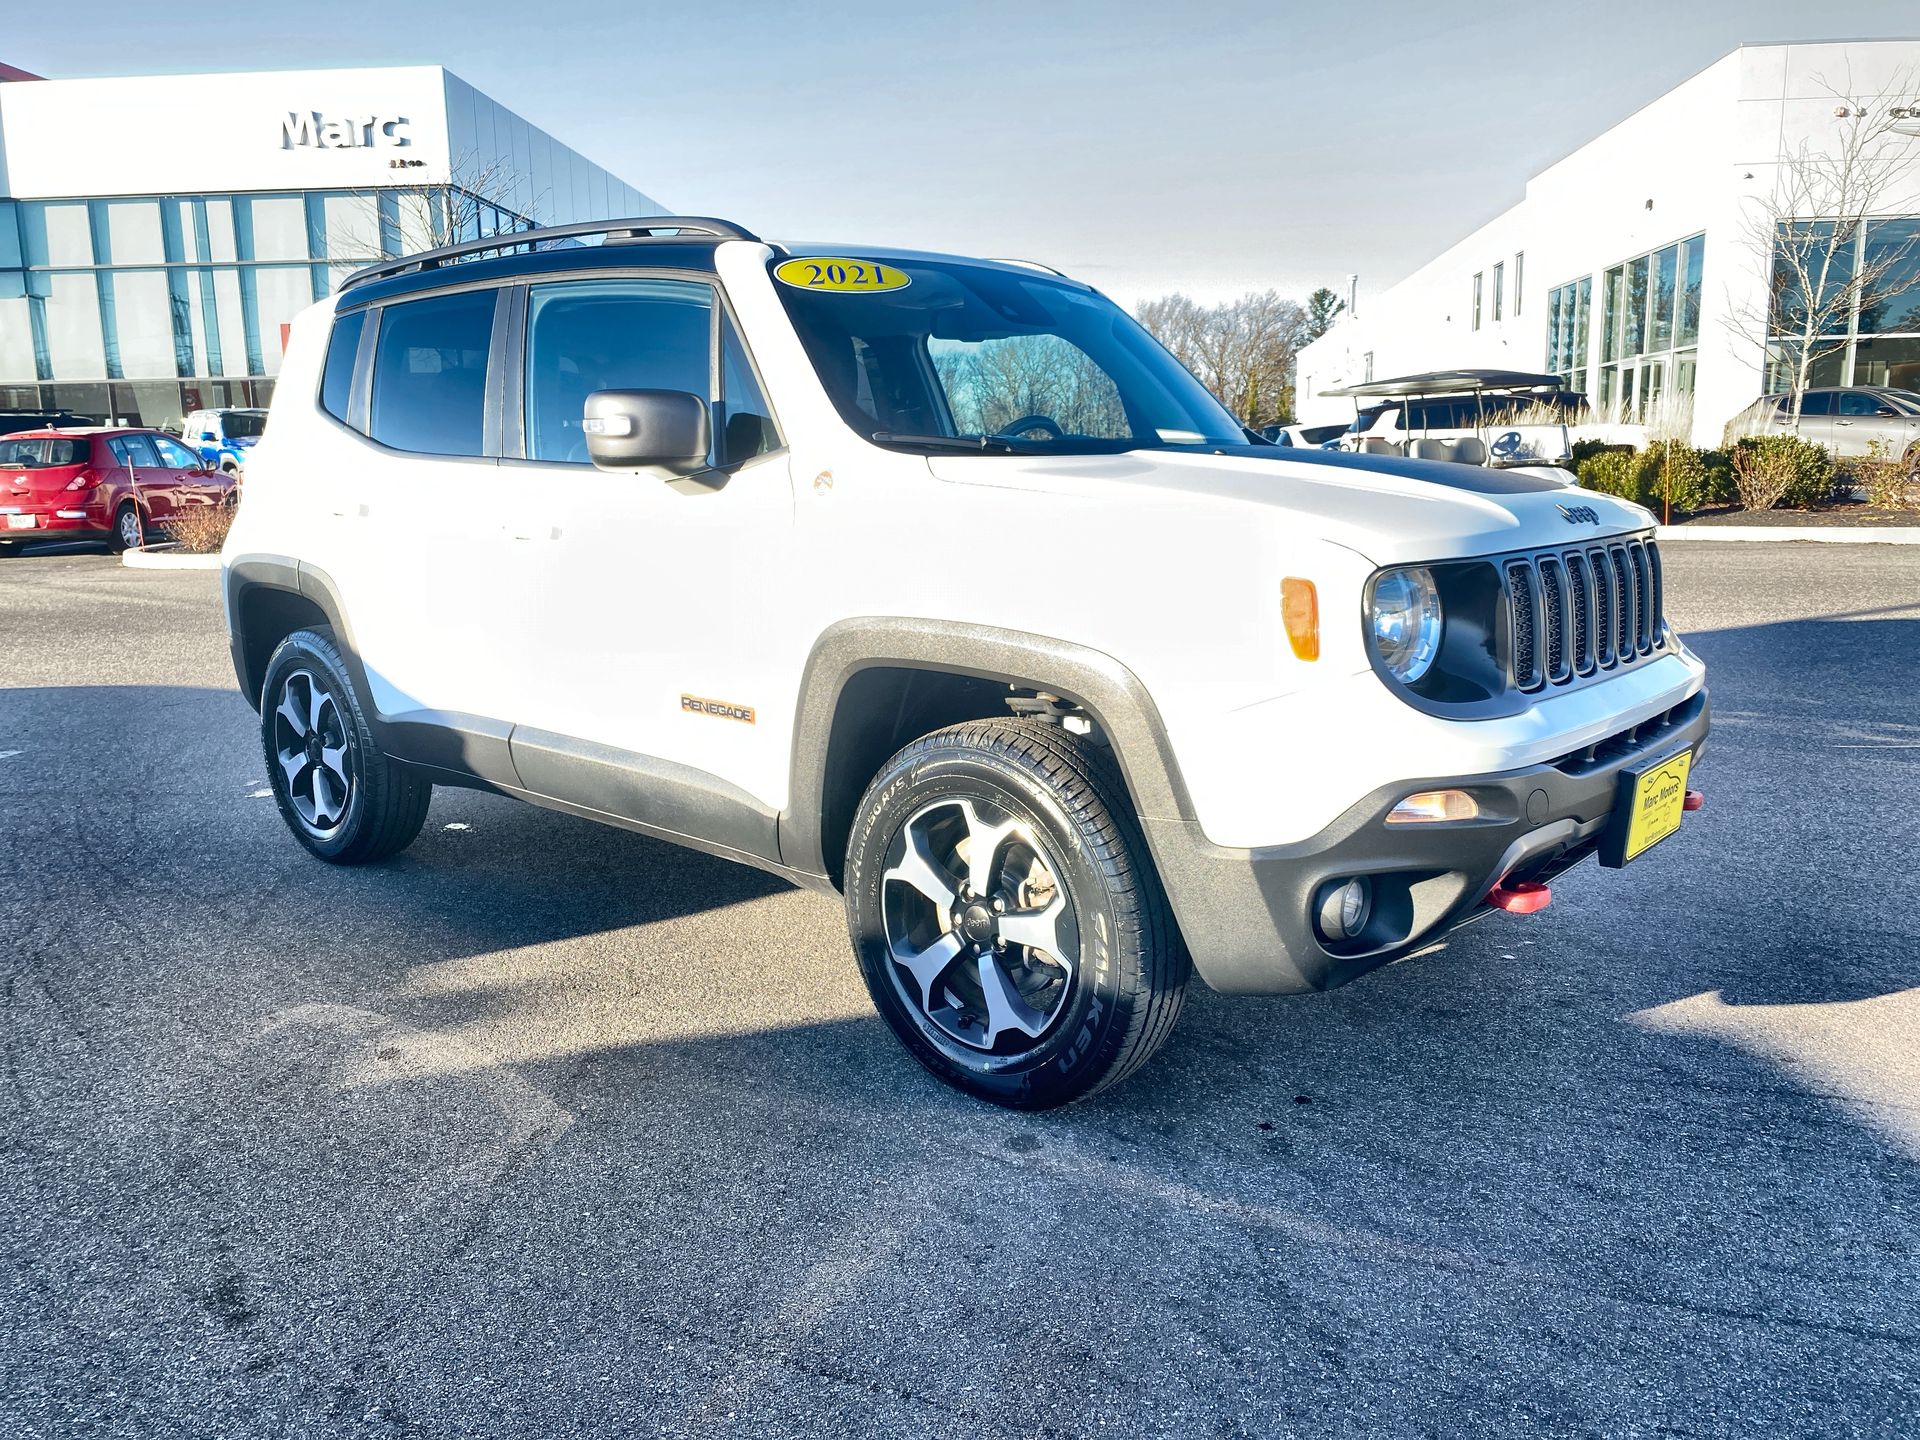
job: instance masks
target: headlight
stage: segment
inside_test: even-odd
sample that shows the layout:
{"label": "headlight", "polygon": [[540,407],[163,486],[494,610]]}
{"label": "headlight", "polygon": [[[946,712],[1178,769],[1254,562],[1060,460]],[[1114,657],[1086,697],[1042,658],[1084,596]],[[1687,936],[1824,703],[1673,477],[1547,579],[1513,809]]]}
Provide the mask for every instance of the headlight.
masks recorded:
{"label": "headlight", "polygon": [[1370,637],[1375,655],[1397,680],[1411,685],[1429,670],[1439,647],[1442,629],[1442,608],[1438,589],[1431,571],[1424,567],[1408,567],[1384,572],[1374,583],[1368,609]]}

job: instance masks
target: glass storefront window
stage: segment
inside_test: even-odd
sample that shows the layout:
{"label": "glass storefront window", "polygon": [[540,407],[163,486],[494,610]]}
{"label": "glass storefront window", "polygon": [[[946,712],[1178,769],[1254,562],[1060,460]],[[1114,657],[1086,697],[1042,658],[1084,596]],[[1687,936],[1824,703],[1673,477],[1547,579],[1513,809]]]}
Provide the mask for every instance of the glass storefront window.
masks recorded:
{"label": "glass storefront window", "polygon": [[76,272],[53,272],[43,277],[46,283],[43,313],[48,379],[81,379],[107,376],[106,357],[96,274],[90,271]]}
{"label": "glass storefront window", "polygon": [[370,262],[381,257],[381,231],[378,205],[374,194],[328,194],[321,199],[323,219],[323,249],[319,257],[332,261],[340,260]]}
{"label": "glass storefront window", "polygon": [[259,346],[259,373],[277,376],[284,353],[283,328],[316,300],[311,271],[308,266],[286,267],[263,267],[251,269]]}
{"label": "glass storefront window", "polygon": [[[235,404],[270,386],[283,352],[282,326],[354,271],[384,256],[447,242],[450,224],[473,234],[515,229],[528,222],[477,197],[434,189],[380,190],[0,202],[0,383],[45,395],[50,387],[113,385],[111,408],[102,389],[88,411],[147,415],[167,386],[184,382],[213,404],[214,386],[234,386]],[[162,386],[148,395],[126,386]]]}
{"label": "glass storefront window", "polygon": [[1920,391],[1920,337],[1864,339],[1858,342],[1854,360],[1852,384]]}
{"label": "glass storefront window", "polygon": [[1657,351],[1669,348],[1673,342],[1673,324],[1678,262],[1678,246],[1669,246],[1653,255],[1651,265],[1651,309],[1646,350]]}
{"label": "glass storefront window", "polygon": [[[1871,292],[1863,296],[1857,329],[1861,334],[1920,331],[1920,218],[1874,222],[1867,226],[1862,274]],[[1855,379],[1857,384],[1879,383]]]}
{"label": "glass storefront window", "polygon": [[1859,234],[1855,228],[1827,222],[1797,222],[1780,226],[1776,244],[1772,280],[1773,333],[1791,335],[1804,333],[1811,319],[1820,323],[1820,333],[1838,335],[1847,333],[1850,319],[1840,301],[1852,285]]}
{"label": "glass storefront window", "polygon": [[1623,318],[1623,354],[1636,355],[1645,351],[1645,323],[1648,289],[1649,257],[1643,256],[1626,266],[1625,300]]}
{"label": "glass storefront window", "polygon": [[85,202],[29,202],[21,206],[27,265],[31,267],[69,266],[87,266],[95,264],[89,208]]}
{"label": "glass storefront window", "polygon": [[108,374],[117,377],[159,377],[177,374],[171,297],[165,270],[114,271],[101,276],[103,291],[110,301],[115,343]]}
{"label": "glass storefront window", "polygon": [[168,260],[163,235],[160,206],[155,201],[112,201],[105,204],[109,254],[106,262],[114,265],[143,264],[163,264]]}
{"label": "glass storefront window", "polygon": [[310,249],[305,202],[301,195],[240,197],[236,200],[235,219],[242,227],[241,240],[252,242],[243,249],[243,258],[258,261],[282,261],[308,258]]}
{"label": "glass storefront window", "polygon": [[1704,236],[1697,236],[1681,244],[1681,266],[1682,278],[1674,340],[1677,346],[1693,345],[1698,339],[1703,278]]}
{"label": "glass storefront window", "polygon": [[209,198],[204,204],[206,239],[203,258],[215,262],[232,262],[239,258],[235,238],[235,206],[233,200],[222,198]]}

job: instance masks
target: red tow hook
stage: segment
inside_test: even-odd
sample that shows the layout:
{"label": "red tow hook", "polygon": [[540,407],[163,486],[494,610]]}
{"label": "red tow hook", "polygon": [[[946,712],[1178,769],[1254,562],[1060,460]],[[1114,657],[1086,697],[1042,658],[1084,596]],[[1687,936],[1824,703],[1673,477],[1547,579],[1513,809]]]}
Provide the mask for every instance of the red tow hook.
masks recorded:
{"label": "red tow hook", "polygon": [[1509,883],[1503,881],[1492,889],[1487,896],[1488,903],[1507,912],[1517,914],[1530,914],[1545,910],[1551,902],[1551,889],[1546,883],[1516,881]]}
{"label": "red tow hook", "polygon": [[1702,791],[1690,789],[1685,792],[1683,804],[1683,809],[1688,812],[1699,811],[1704,807],[1704,797]]}

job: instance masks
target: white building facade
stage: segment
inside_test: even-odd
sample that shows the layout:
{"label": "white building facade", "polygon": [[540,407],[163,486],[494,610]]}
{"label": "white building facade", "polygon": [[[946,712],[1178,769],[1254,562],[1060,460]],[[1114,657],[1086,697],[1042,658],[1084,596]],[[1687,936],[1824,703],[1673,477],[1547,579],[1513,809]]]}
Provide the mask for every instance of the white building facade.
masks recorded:
{"label": "white building facade", "polygon": [[[1754,227],[1783,182],[1783,159],[1828,150],[1839,142],[1838,93],[1886,96],[1920,75],[1920,40],[1744,45],[1527,182],[1522,201],[1338,323],[1298,357],[1300,420],[1325,424],[1353,415],[1352,402],[1322,392],[1371,379],[1442,369],[1479,367],[1552,373],[1591,399],[1597,418],[1691,434],[1695,445],[1718,445],[1727,420],[1778,383],[1784,341],[1767,337],[1772,265]],[[1813,385],[1884,385],[1920,389],[1920,286],[1895,302],[1846,316],[1846,341],[1816,364]],[[1914,174],[1855,239],[1856,246],[1911,244],[1920,218],[1920,173]],[[1920,92],[1906,97],[1920,116]],[[1920,139],[1911,147],[1920,172]]]}
{"label": "white building facade", "polygon": [[656,202],[438,66],[43,81],[0,67],[0,410],[67,410],[87,417],[153,425],[202,407],[267,404],[281,362],[283,326],[351,271],[372,261],[466,238],[551,224],[661,213]]}

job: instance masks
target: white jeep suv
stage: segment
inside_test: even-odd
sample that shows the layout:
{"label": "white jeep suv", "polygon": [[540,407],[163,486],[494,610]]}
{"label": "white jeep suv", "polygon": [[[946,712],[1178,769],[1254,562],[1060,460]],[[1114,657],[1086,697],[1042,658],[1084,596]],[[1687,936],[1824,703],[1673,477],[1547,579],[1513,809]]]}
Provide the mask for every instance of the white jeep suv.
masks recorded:
{"label": "white jeep suv", "polygon": [[1342,984],[1494,909],[1537,910],[1553,877],[1588,856],[1623,865],[1678,828],[1708,717],[1703,667],[1665,624],[1650,515],[1636,506],[1523,473],[1272,447],[1248,433],[1128,316],[1092,289],[1039,266],[901,252],[770,245],[720,220],[657,218],[522,233],[374,266],[298,319],[224,560],[226,610],[239,685],[256,710],[278,805],[298,842],[334,864],[378,862],[417,835],[435,784],[480,788],[682,843],[844,896],[853,945],[875,1005],[909,1050],[943,1080],[1006,1106],[1047,1107],[1119,1081],[1166,1042],[1192,968],[1224,992],[1299,992]]}

